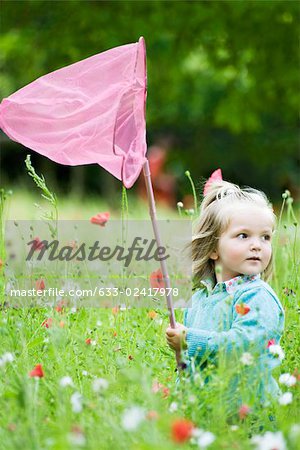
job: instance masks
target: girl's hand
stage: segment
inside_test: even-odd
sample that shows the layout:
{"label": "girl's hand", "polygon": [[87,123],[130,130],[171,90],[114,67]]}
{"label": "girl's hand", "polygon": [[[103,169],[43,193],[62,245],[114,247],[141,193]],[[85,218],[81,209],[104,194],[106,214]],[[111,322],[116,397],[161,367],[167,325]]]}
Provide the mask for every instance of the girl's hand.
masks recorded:
{"label": "girl's hand", "polygon": [[171,348],[176,351],[179,351],[186,346],[186,342],[185,340],[186,338],[187,328],[183,325],[179,323],[176,323],[176,328],[167,327],[166,332],[166,338],[167,342],[170,347]]}

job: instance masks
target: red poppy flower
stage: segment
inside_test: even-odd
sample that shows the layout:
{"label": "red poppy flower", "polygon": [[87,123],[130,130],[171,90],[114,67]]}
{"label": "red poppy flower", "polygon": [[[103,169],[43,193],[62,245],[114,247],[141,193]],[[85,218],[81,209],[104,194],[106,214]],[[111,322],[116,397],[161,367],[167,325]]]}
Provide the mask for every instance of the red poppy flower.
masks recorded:
{"label": "red poppy flower", "polygon": [[276,343],[275,339],[272,339],[268,341],[267,347],[268,349],[271,345],[275,345]]}
{"label": "red poppy flower", "polygon": [[112,312],[115,316],[116,315],[119,313],[119,308],[120,307],[116,306],[112,308]]}
{"label": "red poppy flower", "polygon": [[37,364],[32,371],[29,372],[29,376],[32,377],[36,377],[40,378],[44,377],[44,372],[41,364]]}
{"label": "red poppy flower", "polygon": [[3,266],[3,262],[1,258],[0,261],[0,270]]}
{"label": "red poppy flower", "polygon": [[172,427],[172,438],[174,442],[181,443],[185,442],[190,439],[191,435],[192,437],[192,432],[194,428],[194,424],[190,421],[185,419],[178,419],[173,422]]}
{"label": "red poppy flower", "polygon": [[91,345],[92,339],[91,338],[87,338],[85,341],[85,342],[87,345]]}
{"label": "red poppy flower", "polygon": [[149,420],[157,420],[159,416],[157,412],[155,410],[151,410],[147,412],[146,417]]}
{"label": "red poppy flower", "polygon": [[55,308],[56,311],[60,313],[63,313],[65,305],[66,306],[67,306],[67,302],[66,300],[62,300],[58,302]]}
{"label": "red poppy flower", "polygon": [[248,405],[244,404],[242,404],[238,411],[239,417],[241,420],[245,419],[248,415],[250,413],[251,409]]}
{"label": "red poppy flower", "polygon": [[250,311],[250,307],[246,304],[245,303],[242,303],[235,305],[235,309],[237,313],[241,315],[245,315]]}
{"label": "red poppy flower", "polygon": [[167,398],[168,397],[170,393],[170,389],[169,388],[164,386],[162,389],[162,396],[163,398]]}
{"label": "red poppy flower", "polygon": [[152,391],[153,393],[157,393],[159,391],[163,388],[163,385],[156,380],[153,383],[152,387]]}
{"label": "red poppy flower", "polygon": [[36,281],[36,290],[44,290],[45,288],[45,283],[43,279],[40,279]]}
{"label": "red poppy flower", "polygon": [[44,320],[41,325],[42,326],[46,328],[50,328],[52,326],[53,320],[52,318],[48,318]]}
{"label": "red poppy flower", "polygon": [[110,213],[108,212],[102,212],[104,213],[99,213],[92,217],[90,220],[91,223],[100,225],[100,226],[104,227],[107,222],[108,221],[110,217]]}
{"label": "red poppy flower", "polygon": [[163,277],[163,275],[160,268],[158,270],[151,273],[150,276],[150,284],[152,288],[156,288],[160,289],[161,288],[165,288],[165,283]]}
{"label": "red poppy flower", "polygon": [[34,251],[41,250],[44,246],[44,245],[38,236],[33,239],[32,248]]}
{"label": "red poppy flower", "polygon": [[153,310],[152,310],[147,313],[149,314],[147,314],[149,318],[153,320],[154,319],[157,317],[157,313]]}

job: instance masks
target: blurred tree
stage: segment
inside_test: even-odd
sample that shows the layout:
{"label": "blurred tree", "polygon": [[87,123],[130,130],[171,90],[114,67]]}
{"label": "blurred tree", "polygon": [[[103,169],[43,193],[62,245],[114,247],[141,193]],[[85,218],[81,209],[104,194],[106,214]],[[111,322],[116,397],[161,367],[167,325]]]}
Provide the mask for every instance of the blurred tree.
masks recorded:
{"label": "blurred tree", "polygon": [[0,49],[0,96],[4,97],[43,74],[115,46],[136,41],[142,34],[146,39],[148,62],[148,84],[147,126],[149,143],[154,143],[158,133],[172,135],[175,143],[170,164],[180,175],[188,167],[196,177],[205,176],[218,165],[223,168],[226,177],[238,182],[257,185],[271,194],[279,194],[280,189],[297,183],[297,162],[299,162],[297,129],[297,118],[299,101],[298,44],[299,2],[281,0],[264,2],[258,1],[142,1],[49,1],[30,0],[26,1],[2,1]]}

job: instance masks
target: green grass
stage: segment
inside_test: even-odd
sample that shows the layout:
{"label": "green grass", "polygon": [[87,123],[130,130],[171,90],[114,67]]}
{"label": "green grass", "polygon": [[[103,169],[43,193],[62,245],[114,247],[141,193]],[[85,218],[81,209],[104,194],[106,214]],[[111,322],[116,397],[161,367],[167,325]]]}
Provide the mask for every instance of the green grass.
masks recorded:
{"label": "green grass", "polygon": [[[255,448],[251,442],[251,435],[282,431],[288,449],[296,450],[300,441],[300,429],[296,437],[295,424],[300,428],[299,415],[300,398],[299,385],[281,388],[294,394],[292,404],[281,406],[276,399],[265,407],[254,409],[255,400],[245,385],[241,386],[240,393],[252,409],[244,421],[240,419],[237,410],[229,414],[224,399],[230,376],[239,369],[238,363],[232,359],[231,366],[208,367],[207,372],[214,380],[208,385],[203,385],[200,379],[194,384],[183,376],[180,385],[176,384],[174,353],[165,344],[164,332],[168,324],[167,310],[158,309],[155,318],[148,317],[149,309],[123,309],[114,314],[113,309],[66,308],[59,312],[53,308],[33,309],[14,309],[4,305],[0,312],[1,358],[6,351],[14,355],[14,360],[0,366],[0,449],[50,449],[61,450],[79,448],[91,450],[108,449],[161,449],[198,448],[190,440],[180,445],[172,440],[171,431],[174,420],[184,418],[191,420],[196,427],[214,434],[215,440],[208,448],[212,450],[226,449],[246,450]],[[299,292],[299,241],[295,237],[296,226],[288,208],[285,207],[279,230],[276,255],[276,273],[271,283],[280,298],[286,313],[285,333],[281,343],[286,355],[281,365],[273,373],[277,380],[282,373],[300,371]],[[41,200],[38,195],[15,192],[7,203],[3,219],[40,219],[40,211],[33,206]],[[108,202],[91,199],[81,204],[74,199],[59,199],[59,219],[88,219],[99,211],[110,210]],[[134,430],[124,430],[123,421],[125,410],[137,406],[143,409],[145,417]],[[129,197],[129,217],[146,217],[146,206]],[[42,364],[45,376],[37,380],[28,374],[36,364]],[[82,410],[74,413],[71,400],[73,393],[80,393]],[[93,388],[94,381],[99,378],[107,379],[108,387],[96,393]],[[159,210],[158,217],[177,217],[177,211]],[[62,387],[59,380],[66,376],[71,377],[73,386]],[[48,318],[52,318],[52,326],[47,328],[41,324]],[[176,310],[177,321],[182,321],[182,310]],[[155,380],[164,386],[153,392]],[[115,218],[120,217],[120,211],[112,211]],[[87,337],[92,340],[91,346],[86,343]],[[3,243],[0,256],[4,258]],[[272,422],[268,416],[276,417]],[[121,297],[119,303],[125,303]]]}

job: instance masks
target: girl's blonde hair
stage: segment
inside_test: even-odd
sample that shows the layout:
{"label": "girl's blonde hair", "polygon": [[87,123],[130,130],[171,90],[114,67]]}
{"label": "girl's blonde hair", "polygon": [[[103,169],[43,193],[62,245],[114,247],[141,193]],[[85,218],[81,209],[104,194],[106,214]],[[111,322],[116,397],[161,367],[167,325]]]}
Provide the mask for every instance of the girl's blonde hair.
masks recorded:
{"label": "girl's blonde hair", "polygon": [[[191,246],[190,246],[193,265],[194,283],[196,288],[200,281],[205,278],[212,278],[216,282],[214,261],[210,257],[215,250],[216,252],[219,237],[226,229],[229,224],[230,218],[230,214],[228,214],[228,209],[238,202],[244,205],[250,203],[269,210],[274,228],[275,224],[275,216],[271,205],[266,196],[263,192],[247,187],[243,189],[234,184],[222,180],[211,183],[207,193],[204,197],[200,207],[200,214],[198,219],[195,224]],[[268,279],[272,271],[272,257],[262,276],[264,279]]]}

